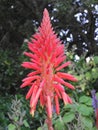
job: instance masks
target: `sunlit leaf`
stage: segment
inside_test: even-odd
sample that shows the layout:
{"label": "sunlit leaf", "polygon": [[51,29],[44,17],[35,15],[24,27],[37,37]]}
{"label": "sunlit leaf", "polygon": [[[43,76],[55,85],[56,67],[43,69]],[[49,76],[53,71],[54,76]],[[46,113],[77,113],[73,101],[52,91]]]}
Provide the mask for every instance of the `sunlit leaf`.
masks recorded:
{"label": "sunlit leaf", "polygon": [[9,124],[8,126],[8,130],[15,130],[16,126],[12,124]]}
{"label": "sunlit leaf", "polygon": [[71,112],[67,112],[69,113],[65,113],[63,117],[64,124],[65,123],[71,122],[75,117],[75,114]]}

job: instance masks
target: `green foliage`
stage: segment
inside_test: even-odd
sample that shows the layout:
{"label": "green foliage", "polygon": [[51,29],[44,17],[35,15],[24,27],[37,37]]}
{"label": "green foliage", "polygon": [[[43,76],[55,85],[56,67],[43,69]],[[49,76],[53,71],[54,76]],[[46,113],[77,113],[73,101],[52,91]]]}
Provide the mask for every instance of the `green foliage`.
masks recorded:
{"label": "green foliage", "polygon": [[29,107],[29,102],[25,100],[24,96],[19,94],[14,97],[15,96],[9,96],[9,95],[4,97],[0,96],[0,104],[3,104],[1,105],[0,106],[0,130],[8,129],[9,130],[32,130],[30,129],[36,130],[37,127],[40,126],[40,122],[42,121],[43,123],[43,118],[44,117],[40,116],[39,112],[40,114],[39,109],[37,112],[34,118],[30,115],[29,110],[30,112]]}
{"label": "green foliage", "polygon": [[[94,122],[93,118],[94,114],[93,116],[94,111],[92,107],[91,97],[87,96],[81,96],[80,95],[79,102],[72,101],[74,102],[73,104],[69,104],[63,107],[61,111],[60,116],[56,116],[54,113],[53,117],[53,122],[54,130],[96,130],[95,126],[93,126]],[[47,126],[44,124],[43,126],[38,128],[37,130],[43,130],[41,129],[45,128],[45,130],[47,130]]]}
{"label": "green foliage", "polygon": [[77,94],[83,94],[84,91],[84,94],[89,95],[91,94],[91,90],[93,89],[97,90],[98,82],[97,83],[98,79],[98,56],[93,56],[86,58],[85,57],[86,54],[80,57],[79,57],[78,61],[76,58],[76,54],[73,52],[67,52],[68,59],[72,61],[72,65],[69,68],[69,73],[70,73],[76,76],[78,80],[78,83],[75,84],[76,88]]}
{"label": "green foliage", "polygon": [[94,122],[92,117],[94,112],[92,106],[91,102],[91,98],[87,96],[81,96],[79,99],[79,103],[75,102],[73,103],[75,104],[70,105],[66,105],[61,112],[61,117],[57,117],[59,118],[55,119],[54,124],[55,130],[60,130],[61,127],[63,129],[61,130],[65,129],[63,130],[72,130],[70,129],[77,130],[90,130],[94,129],[93,125],[93,121]]}
{"label": "green foliage", "polygon": [[8,126],[8,130],[15,129],[21,129],[22,126],[29,128],[30,126],[29,125],[25,119],[26,112],[22,107],[22,105],[21,100],[17,99],[17,95],[13,101],[12,99],[12,102],[10,112],[8,112],[8,116],[11,121],[11,122]]}
{"label": "green foliage", "polygon": [[19,97],[19,95],[16,96],[14,100],[13,97],[14,96],[9,96],[9,95],[5,97],[0,97],[0,101],[2,104],[0,107],[0,127],[3,128],[8,128],[8,130],[12,130],[19,129],[19,126],[25,127],[29,127],[29,124],[27,122],[26,115],[27,117],[26,113],[28,110],[27,103],[25,102],[26,104],[26,108],[25,110],[25,105],[23,105],[23,103],[25,100],[21,97],[22,98],[18,99]]}
{"label": "green foliage", "polygon": [[20,89],[19,87],[21,83],[21,81],[22,79],[25,74],[25,72],[21,66],[21,64],[24,59],[25,62],[26,58],[23,55],[23,50],[26,50],[27,46],[26,48],[26,44],[23,44],[23,45],[18,52],[14,50],[5,50],[7,51],[0,50],[0,94],[6,95],[8,93],[14,94],[18,91],[19,93]]}

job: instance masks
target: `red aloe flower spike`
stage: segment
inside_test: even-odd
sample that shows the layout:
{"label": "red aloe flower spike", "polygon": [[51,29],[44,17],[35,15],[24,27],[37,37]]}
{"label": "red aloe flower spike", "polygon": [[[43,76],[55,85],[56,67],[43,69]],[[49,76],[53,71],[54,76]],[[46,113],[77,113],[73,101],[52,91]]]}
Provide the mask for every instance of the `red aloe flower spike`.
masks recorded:
{"label": "red aloe flower spike", "polygon": [[69,96],[65,93],[65,87],[67,87],[71,89],[74,89],[74,86],[67,82],[66,80],[75,81],[77,81],[77,79],[73,76],[69,74],[62,72],[60,72],[60,70],[68,66],[69,66],[70,62],[68,62],[64,63],[64,62],[66,59],[64,48],[64,46],[53,30],[52,26],[51,25],[49,15],[47,10],[45,8],[43,15],[43,17],[41,25],[38,29],[38,32],[35,34],[33,36],[28,43],[28,47],[30,51],[31,52],[24,52],[24,55],[28,56],[30,59],[30,61],[28,62],[23,62],[22,65],[25,68],[31,69],[33,71],[26,75],[28,76],[22,80],[23,84],[22,82],[21,88],[28,86],[30,88],[26,96],[26,100],[30,98],[30,106],[31,110],[30,112],[34,117],[34,113],[36,109],[36,106],[38,102],[39,99],[40,101],[40,105],[46,109],[47,113],[47,122],[48,128],[49,130],[53,130],[52,123],[52,111],[54,104],[56,107],[56,113],[59,114],[60,112],[59,103],[59,99],[63,99],[63,100],[65,104],[70,103],[72,103],[72,101]]}

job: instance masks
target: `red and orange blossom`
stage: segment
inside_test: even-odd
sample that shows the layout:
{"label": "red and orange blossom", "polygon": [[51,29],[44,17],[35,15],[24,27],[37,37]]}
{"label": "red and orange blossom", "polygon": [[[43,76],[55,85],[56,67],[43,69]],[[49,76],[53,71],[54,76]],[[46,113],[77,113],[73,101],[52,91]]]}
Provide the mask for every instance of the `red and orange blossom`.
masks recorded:
{"label": "red and orange blossom", "polygon": [[63,99],[64,103],[65,104],[72,103],[72,101],[65,91],[66,86],[67,87],[71,89],[74,89],[74,86],[67,82],[68,80],[73,81],[77,81],[77,79],[73,76],[67,73],[61,72],[62,69],[68,66],[69,66],[70,62],[64,62],[66,58],[65,54],[64,53],[64,44],[62,44],[60,40],[55,33],[51,25],[49,15],[47,9],[45,9],[43,15],[43,17],[41,25],[38,29],[38,32],[32,36],[30,43],[29,41],[28,43],[28,47],[30,51],[31,52],[25,52],[24,54],[30,58],[30,61],[28,62],[24,62],[23,61],[22,66],[26,68],[31,69],[31,73],[28,74],[27,77],[22,80],[23,82],[21,86],[21,88],[23,88],[27,86],[30,87],[30,88],[26,96],[26,100],[30,98],[30,103],[31,113],[33,116],[36,109],[36,106],[38,102],[39,99],[40,101],[40,105],[43,107],[45,107],[47,114],[48,118],[52,118],[53,105],[54,106],[55,105],[56,112],[58,115],[60,111],[59,104],[59,99]]}

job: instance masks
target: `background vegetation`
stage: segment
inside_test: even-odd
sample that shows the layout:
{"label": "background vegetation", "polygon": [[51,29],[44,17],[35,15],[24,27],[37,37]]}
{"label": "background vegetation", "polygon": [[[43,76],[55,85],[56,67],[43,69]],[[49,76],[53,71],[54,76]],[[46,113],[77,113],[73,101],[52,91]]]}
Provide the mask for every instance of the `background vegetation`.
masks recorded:
{"label": "background vegetation", "polygon": [[95,125],[95,114],[92,105],[92,99],[91,92],[94,88],[98,93],[98,31],[98,0],[65,0],[61,1],[57,0],[20,0],[22,1],[16,0],[0,0],[0,130],[40,130],[44,129],[47,130],[46,124],[44,122],[45,116],[44,110],[38,106],[36,113],[33,119],[29,113],[29,102],[25,100],[24,94],[28,91],[25,89],[20,90],[21,81],[26,74],[28,70],[24,70],[21,66],[21,63],[28,59],[23,56],[23,52],[27,49],[27,39],[29,39],[31,35],[35,33],[41,21],[44,8],[47,8],[49,11],[53,27],[56,32],[65,45],[65,51],[67,56],[67,60],[73,61],[71,65],[68,69],[63,70],[75,75],[78,79],[78,83],[73,83],[76,87],[76,91],[67,91],[73,99],[73,105],[63,106],[61,101],[61,113],[59,117],[57,117],[54,112],[53,119],[53,125],[56,130],[96,130]]}

